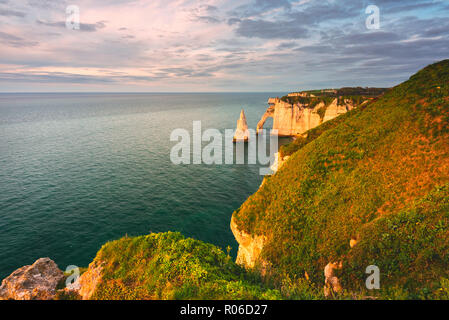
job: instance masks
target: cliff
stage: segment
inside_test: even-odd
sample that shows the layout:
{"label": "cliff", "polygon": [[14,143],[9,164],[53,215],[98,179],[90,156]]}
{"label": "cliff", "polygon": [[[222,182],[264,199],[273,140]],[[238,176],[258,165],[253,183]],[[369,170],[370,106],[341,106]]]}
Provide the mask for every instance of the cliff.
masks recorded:
{"label": "cliff", "polygon": [[78,280],[71,290],[66,290],[60,297],[70,296],[85,300],[92,299],[106,300],[113,299],[129,300],[142,299],[268,299],[281,299],[280,291],[266,287],[261,281],[254,281],[254,277],[233,262],[230,256],[226,254],[216,246],[192,239],[186,239],[180,233],[166,232],[168,233],[153,234],[131,238],[127,237],[107,243],[101,248],[87,270]]}
{"label": "cliff", "polygon": [[295,136],[300,135],[313,128],[318,126],[323,123],[351,110],[356,106],[355,102],[351,99],[342,99],[334,98],[330,100],[317,98],[307,99],[303,102],[291,103],[282,100],[278,98],[270,98],[268,101],[269,106],[257,125],[257,132],[261,131],[267,119],[273,117],[273,129],[278,130],[278,136]]}
{"label": "cliff", "polygon": [[[389,91],[383,96],[310,130],[280,150],[281,155],[290,157],[276,173],[265,181],[261,188],[233,213],[231,228],[240,244],[238,261],[250,269],[258,263],[270,266],[268,276],[274,279],[305,277],[317,285],[326,285],[326,293],[345,289],[358,294],[386,298],[422,299],[448,297],[449,287],[449,214],[449,63],[448,59],[422,70],[405,82]],[[291,133],[289,125],[296,116],[292,106],[276,100],[266,113],[274,115],[276,127],[276,109],[283,110],[286,126],[283,134]],[[371,265],[378,266],[381,274],[381,286],[379,290],[367,291],[365,269]]]}

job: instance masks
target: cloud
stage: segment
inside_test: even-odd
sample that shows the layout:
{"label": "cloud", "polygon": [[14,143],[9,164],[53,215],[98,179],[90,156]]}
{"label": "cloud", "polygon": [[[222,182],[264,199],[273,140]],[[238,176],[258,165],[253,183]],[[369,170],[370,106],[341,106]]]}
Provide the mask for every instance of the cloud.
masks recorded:
{"label": "cloud", "polygon": [[[99,30],[99,29],[103,29],[106,26],[104,21],[100,21],[98,22],[93,24],[85,23],[80,23],[80,31],[89,32],[95,32]],[[39,20],[35,20],[38,25],[42,25],[52,27],[62,28],[66,28],[66,23],[65,21],[51,22],[47,22]]]}
{"label": "cloud", "polygon": [[189,10],[192,18],[192,21],[197,21],[205,23],[213,24],[217,24],[222,22],[225,20],[217,15],[220,13],[218,7],[211,5],[201,5],[199,6]]}
{"label": "cloud", "polygon": [[283,22],[274,22],[262,20],[257,20],[245,19],[240,22],[236,30],[236,34],[245,37],[252,38],[254,37],[264,39],[295,39],[306,38],[309,33],[307,29],[299,25],[294,24],[289,21]]}
{"label": "cloud", "polygon": [[212,16],[197,16],[194,18],[198,21],[209,23],[221,23],[223,20],[219,18]]}
{"label": "cloud", "polygon": [[[227,1],[207,0],[106,0],[102,1],[80,0],[76,3],[81,8],[81,32],[64,32],[67,1],[41,0],[15,0],[0,8],[2,27],[0,34],[1,83],[44,83],[50,92],[53,84],[62,83],[69,90],[72,84],[78,84],[77,88],[91,88],[96,84],[113,87],[141,85],[140,90],[163,88],[167,90],[218,91],[222,88],[241,91],[279,90],[283,91],[344,85],[374,85],[387,86],[400,82],[420,67],[439,59],[447,58],[449,53],[449,7],[446,0],[371,0],[231,0]],[[381,11],[381,30],[367,30],[365,26],[365,7],[371,3],[379,6]],[[22,12],[25,16],[15,15],[10,12]],[[5,4],[7,0],[0,0],[0,4]]]}
{"label": "cloud", "polygon": [[75,74],[59,73],[56,72],[52,73],[22,73],[18,72],[14,73],[10,73],[0,72],[0,81],[17,82],[47,83],[75,83],[79,84],[100,83],[109,83],[114,82],[112,78],[108,77],[100,77],[79,75]]}
{"label": "cloud", "polygon": [[61,72],[26,72],[28,73],[20,72],[0,72],[0,81],[34,83],[49,83],[47,84],[56,83],[79,84],[114,84],[131,81],[136,82],[149,82],[159,80],[164,77],[158,76],[130,76],[125,74],[113,73],[114,72],[102,75],[89,75]]}
{"label": "cloud", "polygon": [[[6,9],[0,9],[0,16],[7,16],[13,17],[11,16],[18,17],[24,17],[27,15],[24,12],[12,10]],[[5,1],[4,3],[6,3]]]}
{"label": "cloud", "polygon": [[65,0],[56,0],[58,1],[52,0],[28,0],[28,5],[33,8],[38,8],[47,10],[52,9],[56,9],[56,8],[60,9],[64,8],[64,9],[68,6],[68,2]]}

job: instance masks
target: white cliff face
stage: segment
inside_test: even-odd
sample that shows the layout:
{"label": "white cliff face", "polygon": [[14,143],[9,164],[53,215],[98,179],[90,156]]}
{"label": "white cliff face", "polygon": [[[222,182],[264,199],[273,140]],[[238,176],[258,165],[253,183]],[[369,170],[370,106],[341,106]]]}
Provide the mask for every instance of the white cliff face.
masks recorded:
{"label": "white cliff face", "polygon": [[[352,101],[346,99],[343,105],[338,105],[338,100],[336,97],[328,107],[322,101],[311,109],[307,105],[303,105],[299,103],[293,105],[283,101],[278,98],[269,98],[269,107],[257,125],[257,132],[259,133],[263,128],[263,126],[267,118],[272,117],[273,119],[273,130],[277,130],[279,136],[295,136],[300,135],[309,130],[350,110],[354,107]],[[323,109],[325,108],[324,117],[323,114]]]}
{"label": "white cliff face", "polygon": [[79,277],[75,283],[71,285],[66,287],[65,291],[68,293],[72,292],[78,295],[80,299],[85,300],[90,300],[95,292],[102,278],[103,264],[94,260],[89,266],[88,270],[84,274]]}
{"label": "white cliff face", "polygon": [[339,105],[338,103],[338,99],[335,99],[327,108],[323,120],[323,122],[333,119],[337,117],[342,114],[346,113],[354,108],[353,104],[351,100],[345,99],[343,104]]}
{"label": "white cliff face", "polygon": [[342,263],[340,262],[336,262],[334,263],[328,263],[324,269],[325,282],[324,291],[325,296],[328,297],[332,294],[332,292],[338,293],[342,291],[342,288],[339,279],[335,275],[335,270],[338,270],[342,268]]}
{"label": "white cliff face", "polygon": [[[285,102],[277,98],[270,98],[268,101],[269,106],[259,122],[257,126],[257,133],[260,133],[267,118],[273,117],[273,129],[278,130],[278,136],[295,136],[300,135],[313,128],[318,126],[324,122],[332,119],[353,109],[354,107],[352,100],[345,100],[343,105],[338,105],[338,100],[336,97],[327,107],[323,101],[311,108],[305,105],[297,104],[293,105]],[[248,234],[238,228],[233,216],[231,220],[231,229],[239,245],[238,254],[235,262],[248,268],[253,268],[259,262],[264,265],[260,258],[261,253],[266,242],[266,238],[262,236]],[[338,279],[332,275],[336,265],[329,265],[326,270],[327,280],[326,284],[335,291],[340,290]],[[279,170],[284,163],[288,160],[288,156],[282,158],[279,152],[275,154],[275,161],[271,168],[275,172]]]}
{"label": "white cliff face", "polygon": [[237,126],[233,140],[234,142],[239,141],[248,141],[249,139],[249,134],[247,122],[245,114],[243,108],[240,113],[240,117],[237,121]]}

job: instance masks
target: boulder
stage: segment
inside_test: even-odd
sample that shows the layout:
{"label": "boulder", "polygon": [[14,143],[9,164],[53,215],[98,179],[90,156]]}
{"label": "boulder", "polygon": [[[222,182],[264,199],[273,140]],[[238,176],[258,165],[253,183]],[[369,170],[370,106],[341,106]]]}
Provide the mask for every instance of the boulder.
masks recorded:
{"label": "boulder", "polygon": [[58,284],[65,276],[54,261],[48,258],[40,258],[31,265],[22,267],[16,270],[9,276],[3,280],[0,289],[0,300],[49,300],[53,299],[56,293],[56,289]]}

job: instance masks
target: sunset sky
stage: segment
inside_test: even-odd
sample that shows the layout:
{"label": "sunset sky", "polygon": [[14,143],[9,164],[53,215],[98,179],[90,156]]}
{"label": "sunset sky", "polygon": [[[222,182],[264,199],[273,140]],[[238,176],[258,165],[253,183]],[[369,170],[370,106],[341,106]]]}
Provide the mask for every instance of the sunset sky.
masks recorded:
{"label": "sunset sky", "polygon": [[[449,0],[413,0],[406,1],[380,0],[340,0],[336,1],[314,0],[212,0],[208,1],[168,0],[59,0],[0,0],[0,92],[33,91],[109,91],[132,92],[282,91],[349,86],[391,86],[399,83],[427,64],[449,57]],[[77,5],[80,10],[80,30],[71,30],[65,27],[67,5]],[[373,4],[380,8],[380,30],[366,29],[366,7]]]}

